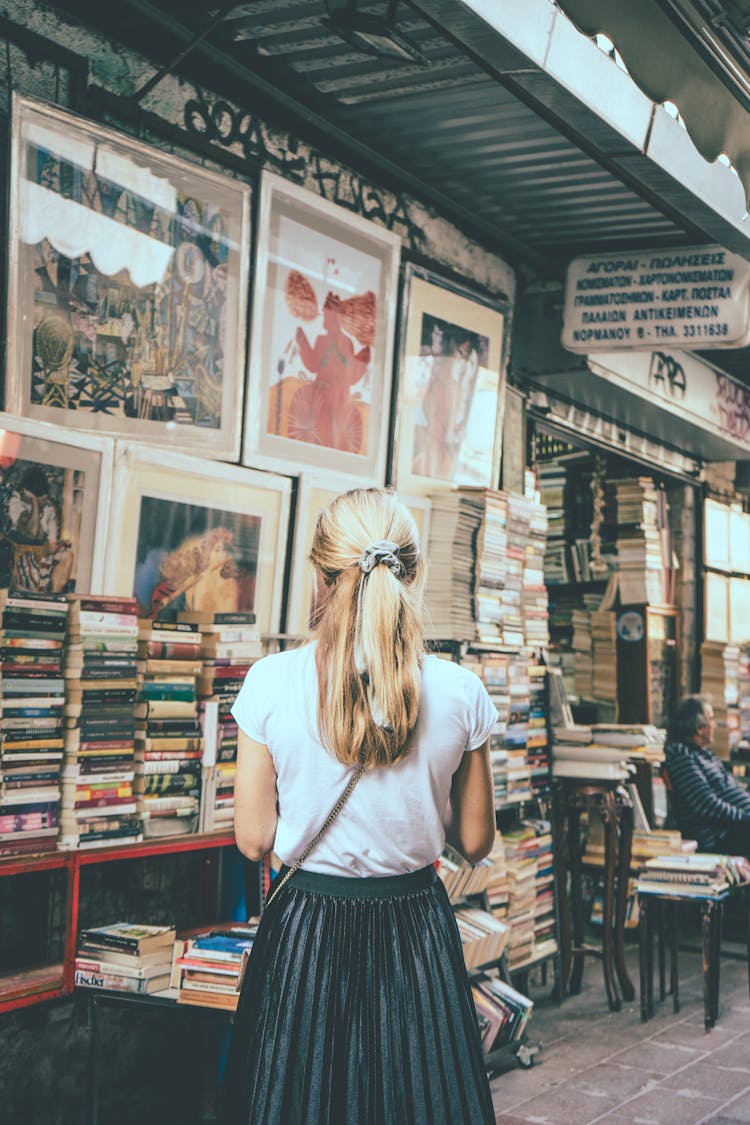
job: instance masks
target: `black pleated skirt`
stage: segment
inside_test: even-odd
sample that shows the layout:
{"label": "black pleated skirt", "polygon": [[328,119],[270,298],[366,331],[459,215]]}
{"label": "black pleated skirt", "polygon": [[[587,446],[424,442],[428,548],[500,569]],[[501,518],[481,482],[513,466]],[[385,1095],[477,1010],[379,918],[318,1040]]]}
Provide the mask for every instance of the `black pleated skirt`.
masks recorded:
{"label": "black pleated skirt", "polygon": [[444,889],[432,866],[408,875],[364,879],[327,876],[299,870],[279,892],[262,917],[245,976],[222,1087],[220,1125],[493,1125],[494,1117],[475,1013],[454,916]]}

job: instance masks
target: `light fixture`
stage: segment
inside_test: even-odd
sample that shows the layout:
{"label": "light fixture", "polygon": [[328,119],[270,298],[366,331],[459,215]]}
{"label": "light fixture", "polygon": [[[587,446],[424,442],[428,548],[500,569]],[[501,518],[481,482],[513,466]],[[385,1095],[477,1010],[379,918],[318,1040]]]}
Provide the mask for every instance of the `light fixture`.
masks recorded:
{"label": "light fixture", "polygon": [[348,0],[346,7],[327,4],[329,15],[323,22],[349,43],[368,54],[396,61],[429,65],[429,60],[423,53],[418,45],[396,27],[396,15],[398,0],[389,0],[386,17],[361,12],[357,9],[356,0]]}

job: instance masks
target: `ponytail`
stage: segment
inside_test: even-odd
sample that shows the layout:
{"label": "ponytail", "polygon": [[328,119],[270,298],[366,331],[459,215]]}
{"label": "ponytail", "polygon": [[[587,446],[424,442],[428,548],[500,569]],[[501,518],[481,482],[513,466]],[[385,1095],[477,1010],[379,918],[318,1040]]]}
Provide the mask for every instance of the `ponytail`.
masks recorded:
{"label": "ponytail", "polygon": [[375,490],[356,490],[336,499],[319,517],[310,558],[330,589],[312,636],[317,642],[315,658],[318,678],[318,727],[322,742],[345,764],[390,765],[404,755],[419,712],[423,647],[421,605],[426,565],[419,551],[414,520],[392,493]]}

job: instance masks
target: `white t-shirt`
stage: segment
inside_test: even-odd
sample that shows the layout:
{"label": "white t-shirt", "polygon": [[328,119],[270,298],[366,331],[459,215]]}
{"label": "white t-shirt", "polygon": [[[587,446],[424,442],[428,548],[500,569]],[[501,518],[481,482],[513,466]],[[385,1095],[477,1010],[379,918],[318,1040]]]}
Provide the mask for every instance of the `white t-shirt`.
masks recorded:
{"label": "white t-shirt", "polygon": [[[434,861],[442,852],[445,836],[442,822],[454,774],[465,752],[483,745],[496,722],[497,713],[479,677],[459,665],[430,655],[423,662],[420,714],[408,754],[394,765],[366,771],[339,815],[304,864],[305,869],[333,875],[382,876],[415,871]],[[268,746],[276,769],[279,815],[274,850],[285,863],[292,864],[321,827],[353,771],[324,748],[317,736],[317,675],[312,644],[263,658],[251,667],[231,711],[240,727],[251,739]]]}

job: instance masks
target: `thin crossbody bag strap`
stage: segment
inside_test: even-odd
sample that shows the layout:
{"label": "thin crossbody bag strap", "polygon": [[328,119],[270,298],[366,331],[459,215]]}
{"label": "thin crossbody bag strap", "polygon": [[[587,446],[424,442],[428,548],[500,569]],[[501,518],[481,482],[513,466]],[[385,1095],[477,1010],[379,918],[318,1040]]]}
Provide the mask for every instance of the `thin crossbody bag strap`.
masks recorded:
{"label": "thin crossbody bag strap", "polygon": [[299,857],[281,878],[277,878],[265,903],[266,909],[282,888],[300,868],[306,859],[317,845],[338,816],[364,772],[364,766],[358,766],[352,775],[344,791],[330,811],[324,823],[316,835],[308,844]]}

